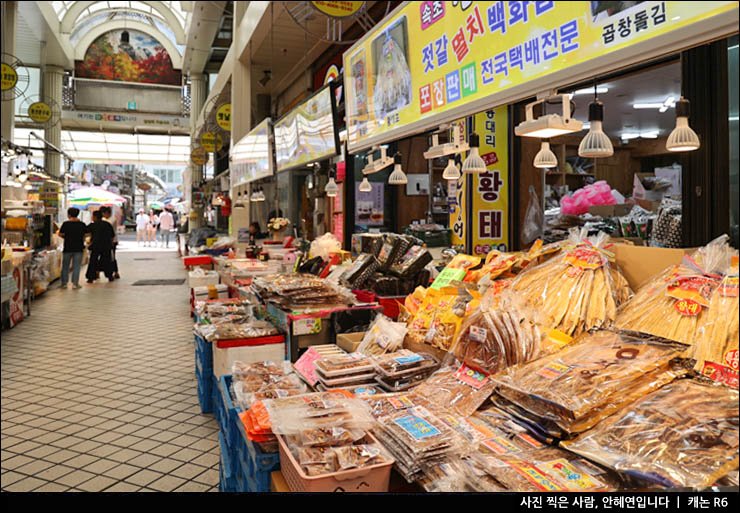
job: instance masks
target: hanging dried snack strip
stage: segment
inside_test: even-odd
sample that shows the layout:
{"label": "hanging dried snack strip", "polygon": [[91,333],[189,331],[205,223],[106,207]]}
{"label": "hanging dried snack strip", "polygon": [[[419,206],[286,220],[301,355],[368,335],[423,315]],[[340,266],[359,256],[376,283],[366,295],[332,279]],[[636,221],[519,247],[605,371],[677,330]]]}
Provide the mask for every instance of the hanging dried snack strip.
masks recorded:
{"label": "hanging dried snack strip", "polygon": [[738,425],[738,391],[719,384],[708,384],[684,378],[649,394],[618,414],[611,416],[575,440],[561,443],[567,449],[618,471],[668,487],[699,487],[711,485],[737,467],[739,438]]}
{"label": "hanging dried snack strip", "polygon": [[558,257],[534,268],[529,267],[513,281],[513,288],[523,293],[531,303],[538,306],[548,318],[546,324],[550,328],[556,329],[570,336],[596,328],[610,326],[615,319],[618,305],[616,288],[612,276],[615,271],[611,269],[609,260],[614,256],[606,250],[609,237],[601,231],[596,237],[586,237],[587,230],[571,229],[569,243]]}
{"label": "hanging dried snack strip", "polygon": [[623,306],[616,321],[616,326],[621,329],[641,332],[681,342],[692,346],[700,336],[699,329],[708,313],[713,319],[717,317],[711,313],[711,300],[722,279],[722,273],[727,269],[734,250],[727,243],[727,236],[723,235],[698,250],[691,256],[685,256],[681,264],[667,270],[639,290],[633,298]]}
{"label": "hanging dried snack strip", "polygon": [[491,378],[502,388],[502,395],[507,388],[527,395],[536,402],[540,403],[545,411],[537,413],[555,420],[562,418],[576,420],[605,403],[611,395],[623,389],[646,373],[662,367],[685,351],[685,346],[652,338],[644,339],[608,331],[599,331],[582,337],[577,344],[569,346],[560,352],[505,371]]}

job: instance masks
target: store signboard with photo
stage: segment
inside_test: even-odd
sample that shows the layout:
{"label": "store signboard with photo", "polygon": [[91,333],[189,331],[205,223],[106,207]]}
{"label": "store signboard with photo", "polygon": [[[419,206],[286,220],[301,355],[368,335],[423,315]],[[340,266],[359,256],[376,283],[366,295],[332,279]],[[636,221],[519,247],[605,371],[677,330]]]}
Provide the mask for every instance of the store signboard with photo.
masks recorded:
{"label": "store signboard with photo", "polygon": [[533,94],[563,80],[624,66],[625,62],[660,56],[661,44],[687,45],[699,37],[695,23],[705,21],[704,28],[713,27],[710,38],[738,30],[729,26],[727,14],[738,9],[738,2],[722,1],[700,2],[663,1],[627,2],[502,2],[498,1],[458,2],[425,1],[404,3],[344,54],[344,81],[347,97],[347,124],[349,149],[354,152],[381,142],[399,138]]}
{"label": "store signboard with photo", "polygon": [[270,127],[270,118],[266,118],[235,144],[231,149],[231,164],[230,168],[231,188],[274,175],[269,137]]}
{"label": "store signboard with photo", "polygon": [[310,163],[339,154],[339,140],[335,125],[336,110],[334,93],[336,82],[332,81],[273,124],[274,125],[275,149],[278,172],[298,167],[304,166]]}
{"label": "store signboard with photo", "polygon": [[372,190],[368,192],[363,192],[359,190],[360,183],[355,183],[355,196],[356,200],[355,207],[355,225],[380,226],[384,225],[384,183],[380,182],[372,182]]}

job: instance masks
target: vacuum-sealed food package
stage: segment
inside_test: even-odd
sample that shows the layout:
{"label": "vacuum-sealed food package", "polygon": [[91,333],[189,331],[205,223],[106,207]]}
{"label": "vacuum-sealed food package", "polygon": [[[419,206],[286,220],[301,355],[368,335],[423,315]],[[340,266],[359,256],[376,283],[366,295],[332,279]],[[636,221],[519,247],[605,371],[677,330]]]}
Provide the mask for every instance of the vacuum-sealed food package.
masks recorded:
{"label": "vacuum-sealed food package", "polygon": [[386,452],[379,444],[357,444],[353,445],[348,445],[336,448],[335,452],[339,469],[345,470],[365,467],[389,460],[390,456],[386,456]]}
{"label": "vacuum-sealed food package", "polygon": [[568,450],[623,473],[667,487],[707,487],[738,467],[739,434],[738,429],[738,391],[720,384],[705,383],[689,379],[681,379],[654,391],[620,412],[604,420],[591,430],[584,433],[576,439],[562,444]]}
{"label": "vacuum-sealed food package", "polygon": [[315,361],[314,364],[317,370],[322,373],[324,377],[331,378],[359,374],[375,373],[371,360],[366,355],[356,352],[348,354],[328,356]]}
{"label": "vacuum-sealed food package", "polygon": [[444,365],[419,386],[414,389],[415,394],[420,395],[432,403],[444,405],[452,411],[464,416],[472,415],[485,401],[492,393],[496,385],[489,375],[483,371],[472,368],[467,364],[452,357],[447,360]]}
{"label": "vacuum-sealed food package", "polygon": [[422,270],[426,265],[432,261],[432,256],[430,252],[421,246],[415,245],[408,249],[405,254],[390,266],[390,271],[400,277],[412,277]]}
{"label": "vacuum-sealed food package", "polygon": [[260,338],[279,334],[278,330],[270,323],[266,321],[254,319],[251,319],[245,322],[228,322],[221,324],[202,324],[196,325],[195,330],[205,339],[211,342],[222,340],[232,340],[241,339]]}
{"label": "vacuum-sealed food package", "polygon": [[339,281],[344,285],[351,288],[360,288],[366,279],[377,269],[378,265],[377,261],[373,255],[365,253],[359,255],[359,256],[346,271],[340,276]]}
{"label": "vacuum-sealed food package", "polygon": [[407,349],[402,349],[399,351],[372,358],[372,362],[376,370],[383,376],[391,378],[399,378],[414,375],[425,372],[429,372],[439,365],[438,361],[433,355],[424,353],[416,353]]}
{"label": "vacuum-sealed food package", "polygon": [[401,348],[404,338],[408,330],[404,323],[394,322],[390,319],[382,314],[378,314],[366,333],[356,352],[366,355],[380,355],[385,353],[394,352]]}
{"label": "vacuum-sealed food package", "polygon": [[[622,307],[615,325],[620,329],[642,332],[692,345],[707,331],[701,328],[710,324],[719,329],[713,336],[722,336],[723,340],[710,341],[709,347],[726,344],[727,335],[722,335],[723,330],[729,331],[733,321],[732,317],[722,317],[726,313],[720,300],[712,304],[712,300],[730,266],[732,256],[738,253],[727,244],[728,237],[723,235],[698,250],[690,256],[686,255],[680,264],[668,269],[640,289],[631,300]],[[737,315],[733,325],[737,326]],[[736,285],[733,293],[738,294]],[[714,320],[719,320],[719,324],[715,324]],[[713,306],[717,307],[713,312]]]}
{"label": "vacuum-sealed food package", "polygon": [[640,338],[610,331],[598,331],[582,337],[580,341],[567,347],[559,352],[514,368],[508,369],[492,378],[501,388],[499,393],[510,399],[505,392],[509,389],[524,395],[542,407],[543,411],[536,412],[554,420],[561,418],[574,420],[579,419],[594,409],[602,405],[615,393],[634,382],[644,374],[666,365],[686,349],[683,345],[650,337]]}
{"label": "vacuum-sealed food package", "polygon": [[530,266],[513,280],[512,287],[516,290],[522,292],[531,303],[538,305],[547,317],[545,325],[571,336],[579,334],[595,328],[607,328],[615,321],[619,305],[616,287],[610,261],[614,257],[607,249],[609,237],[601,231],[596,237],[586,237],[587,229],[571,229],[569,242],[560,255],[534,268]]}

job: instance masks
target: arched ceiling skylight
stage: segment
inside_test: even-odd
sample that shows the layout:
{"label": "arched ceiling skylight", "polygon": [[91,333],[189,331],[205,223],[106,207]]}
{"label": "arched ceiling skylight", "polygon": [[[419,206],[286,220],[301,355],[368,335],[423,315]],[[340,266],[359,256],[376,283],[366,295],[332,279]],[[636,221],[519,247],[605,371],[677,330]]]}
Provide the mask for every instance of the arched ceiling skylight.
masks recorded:
{"label": "arched ceiling skylight", "polygon": [[68,35],[71,44],[76,47],[88,32],[104,23],[116,21],[135,21],[152,27],[152,36],[164,35],[177,49],[181,56],[184,51],[186,38],[184,30],[186,22],[186,13],[181,9],[180,2],[172,1],[56,1],[51,3],[60,21],[61,32]]}

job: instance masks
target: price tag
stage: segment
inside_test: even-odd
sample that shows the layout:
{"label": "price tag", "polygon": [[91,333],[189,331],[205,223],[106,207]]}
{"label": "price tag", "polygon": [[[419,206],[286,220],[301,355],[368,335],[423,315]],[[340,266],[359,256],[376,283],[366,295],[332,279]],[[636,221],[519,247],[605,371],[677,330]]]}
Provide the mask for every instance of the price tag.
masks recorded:
{"label": "price tag", "polygon": [[466,364],[462,364],[462,365],[455,375],[456,379],[478,390],[488,382],[488,375],[471,368]]}
{"label": "price tag", "polygon": [[475,326],[471,326],[470,331],[470,340],[480,343],[485,343],[487,335],[487,329],[481,328]]}
{"label": "price tag", "polygon": [[701,310],[702,306],[697,302],[693,300],[689,299],[681,299],[675,303],[674,307],[681,315],[688,316],[695,316],[699,314]]}

